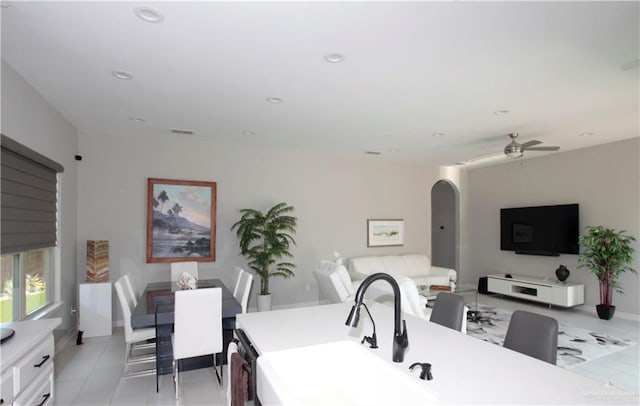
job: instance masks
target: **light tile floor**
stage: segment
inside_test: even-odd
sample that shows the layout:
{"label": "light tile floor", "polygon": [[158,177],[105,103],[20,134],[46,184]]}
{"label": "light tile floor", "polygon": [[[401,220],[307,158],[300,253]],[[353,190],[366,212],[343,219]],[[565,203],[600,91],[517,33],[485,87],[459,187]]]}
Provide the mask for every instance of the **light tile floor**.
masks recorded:
{"label": "light tile floor", "polygon": [[[83,346],[76,346],[74,341],[69,341],[55,356],[55,392],[57,405],[183,405],[227,405],[226,395],[220,388],[212,368],[181,373],[182,382],[180,400],[176,402],[171,375],[162,376],[160,382],[160,392],[156,394],[155,375],[123,379],[122,374],[124,351],[123,329],[115,329],[112,337],[85,338]],[[553,316],[561,323],[571,326],[584,328],[634,340],[637,344],[640,340],[640,323],[616,317],[609,321],[599,320],[594,309],[550,309],[545,306],[504,298],[482,295],[478,295],[478,303],[510,310],[522,309]],[[572,372],[639,393],[640,358],[639,345],[585,363],[573,368]]]}

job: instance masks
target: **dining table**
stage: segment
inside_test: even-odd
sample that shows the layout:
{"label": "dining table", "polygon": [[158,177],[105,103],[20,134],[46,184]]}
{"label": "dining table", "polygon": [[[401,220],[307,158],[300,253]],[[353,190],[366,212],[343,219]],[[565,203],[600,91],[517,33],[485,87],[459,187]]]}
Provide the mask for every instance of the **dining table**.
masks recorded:
{"label": "dining table", "polygon": [[[172,373],[171,365],[173,356],[172,352],[171,337],[174,321],[174,313],[175,293],[179,288],[175,282],[152,282],[147,285],[140,298],[131,316],[131,328],[156,328],[157,365],[158,375]],[[226,354],[227,345],[233,340],[233,330],[235,329],[236,315],[242,312],[242,306],[220,279],[199,279],[197,283],[197,289],[218,287],[222,289],[222,317],[223,339],[223,354]],[[213,366],[213,356],[205,356],[185,360],[180,369],[186,370]],[[217,357],[216,364],[225,362],[226,356]]]}

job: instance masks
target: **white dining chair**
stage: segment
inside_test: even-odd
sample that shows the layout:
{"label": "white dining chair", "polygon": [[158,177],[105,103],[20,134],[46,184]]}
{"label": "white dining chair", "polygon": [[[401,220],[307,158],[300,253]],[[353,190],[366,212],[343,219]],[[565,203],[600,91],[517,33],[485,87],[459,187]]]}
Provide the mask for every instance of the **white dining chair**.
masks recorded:
{"label": "white dining chair", "polygon": [[133,329],[131,324],[132,301],[125,285],[123,276],[113,283],[120,303],[123,316],[125,339],[125,358],[123,376],[147,375],[155,373],[155,368],[146,369],[134,372],[130,371],[130,367],[133,365],[154,361],[156,357],[155,353],[135,357],[133,356],[134,346],[139,349],[154,348],[156,344],[147,342],[147,340],[155,339],[155,328],[145,328]]}
{"label": "white dining chair", "polygon": [[232,294],[233,292],[233,296],[237,298],[237,294],[240,284],[241,279],[243,275],[246,271],[245,271],[241,268],[236,266],[235,268],[234,266],[234,280],[233,284],[234,288]]}
{"label": "white dining chair", "polygon": [[136,307],[138,302],[137,300],[137,296],[135,292],[134,284],[132,280],[132,276],[130,272],[124,275],[123,278],[125,285],[126,286],[131,299],[132,299],[133,307],[134,308]]}
{"label": "white dining chair", "polygon": [[220,375],[215,365],[215,354],[222,353],[223,349],[222,318],[222,288],[206,288],[204,289],[185,290],[175,291],[173,351],[173,365],[176,399],[179,399],[179,368],[180,360],[193,357],[214,354],[214,369],[220,384],[224,364],[220,361]]}
{"label": "white dining chair", "polygon": [[241,304],[242,308],[242,313],[246,313],[248,305],[249,298],[249,294],[251,289],[254,276],[250,272],[243,271],[239,282],[239,286],[235,295],[234,296],[239,303]]}
{"label": "white dining chair", "polygon": [[197,279],[198,279],[198,262],[192,261],[187,262],[171,262],[171,281],[176,283],[178,279],[184,272],[188,273]]}

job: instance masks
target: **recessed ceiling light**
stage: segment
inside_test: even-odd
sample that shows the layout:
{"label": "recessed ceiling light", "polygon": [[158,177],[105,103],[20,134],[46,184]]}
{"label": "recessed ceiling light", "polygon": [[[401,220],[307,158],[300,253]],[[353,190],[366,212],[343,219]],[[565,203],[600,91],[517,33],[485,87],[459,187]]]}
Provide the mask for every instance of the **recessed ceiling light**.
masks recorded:
{"label": "recessed ceiling light", "polygon": [[115,70],[111,72],[112,75],[117,78],[123,80],[131,80],[133,77],[133,75],[125,71],[121,71]]}
{"label": "recessed ceiling light", "polygon": [[162,14],[156,10],[150,7],[146,6],[141,6],[143,7],[138,7],[134,8],[135,15],[141,19],[146,22],[153,23],[158,23],[163,22],[164,18]]}
{"label": "recessed ceiling light", "polygon": [[250,136],[255,135],[255,132],[251,130],[246,130],[241,133],[244,135]]}
{"label": "recessed ceiling light", "polygon": [[345,58],[344,57],[342,54],[336,53],[329,53],[324,56],[324,58],[327,62],[332,63],[338,63],[343,62]]}
{"label": "recessed ceiling light", "polygon": [[434,137],[441,137],[445,135],[444,133],[440,132],[435,132],[431,135]]}
{"label": "recessed ceiling light", "polygon": [[282,103],[283,100],[281,98],[277,97],[269,97],[265,99],[267,100],[266,101],[273,104],[277,104]]}
{"label": "recessed ceiling light", "polygon": [[129,120],[133,122],[140,123],[145,122],[145,119],[137,117],[129,117]]}
{"label": "recessed ceiling light", "polygon": [[372,155],[381,155],[382,153],[378,151],[365,151],[365,154]]}
{"label": "recessed ceiling light", "polygon": [[511,112],[508,110],[497,110],[499,111],[495,111],[494,114],[498,116],[501,116],[509,114]]}
{"label": "recessed ceiling light", "polygon": [[640,60],[634,60],[627,62],[620,66],[623,71],[629,71],[631,70],[640,68]]}
{"label": "recessed ceiling light", "polygon": [[396,153],[400,151],[398,148],[391,148],[389,151],[393,153]]}
{"label": "recessed ceiling light", "polygon": [[585,132],[578,134],[582,137],[586,137],[594,135],[594,133],[590,132]]}

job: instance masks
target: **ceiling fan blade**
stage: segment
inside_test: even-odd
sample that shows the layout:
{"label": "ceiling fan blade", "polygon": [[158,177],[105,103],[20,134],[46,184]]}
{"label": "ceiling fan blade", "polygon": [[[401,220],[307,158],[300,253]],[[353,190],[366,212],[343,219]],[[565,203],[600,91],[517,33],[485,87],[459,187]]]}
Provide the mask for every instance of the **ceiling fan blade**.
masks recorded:
{"label": "ceiling fan blade", "polygon": [[545,146],[541,147],[537,147],[523,148],[524,150],[531,151],[557,151],[561,148],[558,146]]}
{"label": "ceiling fan blade", "polygon": [[521,146],[523,148],[527,148],[536,145],[540,144],[543,142],[536,140],[533,140],[522,143]]}

